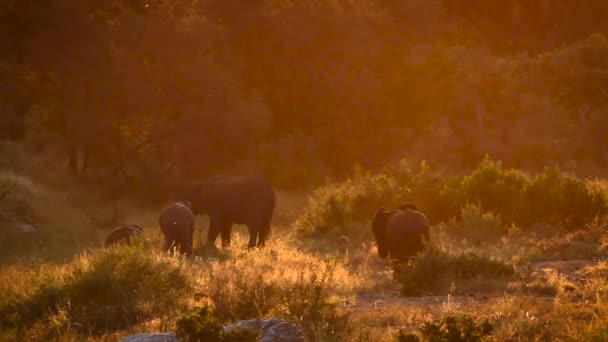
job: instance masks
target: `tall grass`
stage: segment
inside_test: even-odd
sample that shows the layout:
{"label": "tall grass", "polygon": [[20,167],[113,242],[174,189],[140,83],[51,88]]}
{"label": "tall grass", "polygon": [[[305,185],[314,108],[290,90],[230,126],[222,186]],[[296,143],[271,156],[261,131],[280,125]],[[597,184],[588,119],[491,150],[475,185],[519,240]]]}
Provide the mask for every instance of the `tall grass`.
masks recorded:
{"label": "tall grass", "polygon": [[10,285],[11,279],[3,278],[0,296],[2,300],[0,307],[1,324],[3,328],[15,329],[17,334],[30,333],[40,337],[51,338],[73,330],[88,334],[96,334],[129,327],[151,318],[170,317],[180,310],[180,306],[192,287],[190,279],[185,274],[183,262],[178,259],[147,252],[138,247],[123,246],[77,257],[72,263],[59,267],[42,266],[36,270],[22,273],[20,277],[12,280],[17,284]]}
{"label": "tall grass", "polygon": [[194,275],[198,283],[198,290],[214,308],[219,319],[225,322],[243,319],[266,317],[281,317],[291,321],[302,327],[305,334],[311,340],[334,337],[346,333],[347,325],[347,313],[342,308],[342,304],[348,297],[351,301],[356,292],[369,284],[365,278],[353,275],[338,258],[324,259],[298,251],[284,241],[273,241],[272,247],[259,250],[235,252],[228,260],[197,263],[194,267]]}
{"label": "tall grass", "polygon": [[[344,306],[345,301],[354,302],[356,293],[372,286],[371,276],[352,273],[341,259],[314,256],[294,249],[294,241],[286,242],[279,239],[265,249],[251,251],[231,248],[215,258],[187,260],[163,254],[142,243],[86,253],[67,264],[52,265],[43,262],[37,267],[7,266],[0,277],[0,328],[6,336],[35,339],[62,339],[68,336],[84,337],[96,339],[118,333],[137,330],[153,321],[156,328],[172,330],[180,317],[190,314],[196,307],[204,304],[211,306],[218,323],[225,324],[241,319],[276,317],[286,319],[301,327],[309,340],[343,339],[349,332],[349,312]],[[237,236],[235,242],[244,242],[244,238]]]}

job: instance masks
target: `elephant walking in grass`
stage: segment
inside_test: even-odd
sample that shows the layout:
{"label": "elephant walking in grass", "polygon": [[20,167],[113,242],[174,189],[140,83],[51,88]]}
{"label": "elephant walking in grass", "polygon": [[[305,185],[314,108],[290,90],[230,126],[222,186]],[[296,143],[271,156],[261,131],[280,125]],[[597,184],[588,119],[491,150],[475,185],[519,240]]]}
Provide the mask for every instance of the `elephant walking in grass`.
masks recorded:
{"label": "elephant walking in grass", "polygon": [[223,248],[230,246],[231,229],[233,224],[242,224],[247,225],[249,232],[248,248],[253,248],[257,246],[264,246],[270,232],[272,219],[276,203],[276,196],[273,187],[264,177],[257,175],[250,175],[246,176],[217,176],[193,185],[187,199],[192,202],[193,213],[202,215],[207,213],[210,222],[206,245],[215,247],[215,241],[220,234]]}
{"label": "elephant walking in grass", "polygon": [[428,220],[425,215],[418,211],[414,205],[409,204],[390,210],[383,208],[378,209],[372,222],[372,231],[377,243],[378,253],[381,258],[389,258],[404,262],[423,251],[425,242],[429,240],[430,232],[430,225]]}
{"label": "elephant walking in grass", "polygon": [[187,255],[191,255],[193,248],[194,216],[191,209],[188,204],[179,202],[166,206],[162,211],[159,217],[159,224],[165,239],[165,251],[175,247],[180,253],[184,253]]}

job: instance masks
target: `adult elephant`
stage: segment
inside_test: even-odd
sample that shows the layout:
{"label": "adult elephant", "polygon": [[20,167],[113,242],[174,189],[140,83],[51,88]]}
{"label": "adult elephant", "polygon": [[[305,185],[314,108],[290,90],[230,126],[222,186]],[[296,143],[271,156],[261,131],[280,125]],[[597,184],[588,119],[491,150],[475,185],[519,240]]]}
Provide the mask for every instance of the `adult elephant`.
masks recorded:
{"label": "adult elephant", "polygon": [[378,253],[382,259],[389,257],[401,261],[406,261],[424,249],[424,241],[428,241],[430,233],[430,225],[428,220],[425,215],[418,211],[414,205],[407,204],[389,211],[385,208],[378,209],[372,222],[372,231],[377,243]]}
{"label": "adult elephant", "polygon": [[195,184],[191,187],[188,200],[191,201],[195,215],[208,215],[210,222],[206,245],[215,247],[215,241],[221,233],[222,248],[230,246],[230,237],[233,224],[242,224],[247,225],[249,232],[249,238],[248,247],[264,246],[266,240],[270,232],[271,223],[276,203],[276,197],[275,192],[270,182],[260,175],[247,175],[243,176],[217,176]]}
{"label": "adult elephant", "polygon": [[168,250],[175,247],[181,253],[191,255],[193,248],[194,216],[192,210],[187,203],[177,202],[164,207],[159,217],[159,224],[165,239],[165,249]]}

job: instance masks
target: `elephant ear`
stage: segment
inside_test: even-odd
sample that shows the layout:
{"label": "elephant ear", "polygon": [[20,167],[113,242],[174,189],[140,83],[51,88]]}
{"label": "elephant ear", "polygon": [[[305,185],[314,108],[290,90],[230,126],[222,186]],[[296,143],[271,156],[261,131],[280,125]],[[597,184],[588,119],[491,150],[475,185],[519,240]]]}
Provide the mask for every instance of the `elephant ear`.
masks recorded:
{"label": "elephant ear", "polygon": [[385,208],[379,208],[376,212],[374,217],[372,221],[372,231],[377,243],[378,251],[380,257],[384,258],[388,257],[388,250],[387,231],[386,231],[388,219],[389,219],[392,213]]}

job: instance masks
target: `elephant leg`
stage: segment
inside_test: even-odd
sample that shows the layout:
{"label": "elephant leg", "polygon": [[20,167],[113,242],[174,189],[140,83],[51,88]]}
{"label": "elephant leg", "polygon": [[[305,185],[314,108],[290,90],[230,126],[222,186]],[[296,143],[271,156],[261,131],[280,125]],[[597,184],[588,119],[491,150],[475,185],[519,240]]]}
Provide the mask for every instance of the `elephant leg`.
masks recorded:
{"label": "elephant leg", "polygon": [[167,251],[174,247],[175,241],[174,237],[172,233],[168,231],[163,231],[165,239],[164,249]]}
{"label": "elephant leg", "polygon": [[248,248],[251,249],[255,247],[256,247],[256,243],[258,238],[258,234],[259,230],[258,225],[255,225],[251,224],[253,225],[248,225],[250,238],[249,239]]}
{"label": "elephant leg", "polygon": [[179,240],[179,249],[181,253],[185,253],[186,255],[190,255],[192,251],[192,230],[190,229],[183,229],[181,232]]}
{"label": "elephant leg", "polygon": [[192,226],[188,231],[186,238],[186,244],[185,251],[187,255],[191,255],[193,251],[193,232],[194,230]]}
{"label": "elephant leg", "polygon": [[215,241],[220,233],[221,231],[221,219],[217,218],[211,218],[210,216],[210,222],[208,235],[207,240],[207,245],[215,248]]}
{"label": "elephant leg", "polygon": [[231,235],[232,223],[228,221],[224,220],[220,234],[221,234],[222,246],[222,248],[226,248],[230,247],[231,239]]}
{"label": "elephant leg", "polygon": [[170,231],[166,229],[161,228],[162,233],[165,238],[165,242],[164,245],[165,251],[168,251],[170,249],[173,242],[173,237]]}
{"label": "elephant leg", "polygon": [[265,242],[270,232],[271,227],[270,224],[271,223],[267,223],[263,225],[259,231],[259,239],[257,245],[259,247],[263,247],[265,246]]}

